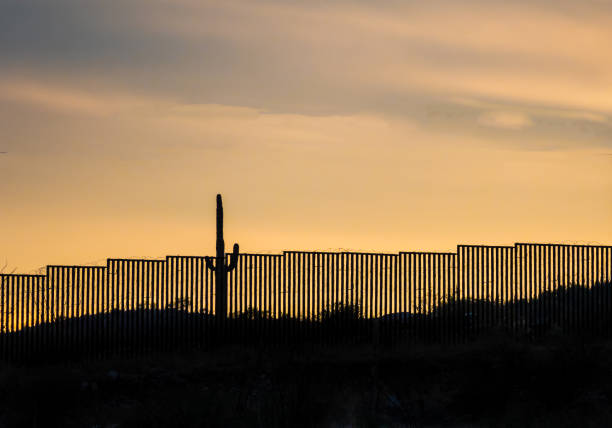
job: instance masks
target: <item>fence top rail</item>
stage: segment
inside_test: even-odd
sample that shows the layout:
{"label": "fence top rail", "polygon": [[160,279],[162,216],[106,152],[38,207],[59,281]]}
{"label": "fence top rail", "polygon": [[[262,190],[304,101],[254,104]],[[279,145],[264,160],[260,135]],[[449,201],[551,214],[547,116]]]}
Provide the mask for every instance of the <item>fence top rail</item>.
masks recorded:
{"label": "fence top rail", "polygon": [[456,246],[458,247],[456,248],[487,248],[494,249],[498,248],[503,249],[513,249],[516,247],[514,246],[495,245],[491,245],[471,244],[460,244]]}
{"label": "fence top rail", "polygon": [[6,273],[0,273],[0,278],[6,277],[7,278],[19,277],[38,278],[46,278],[46,274],[26,274]]}
{"label": "fence top rail", "polygon": [[313,251],[293,250],[285,250],[284,252],[283,250],[283,255],[290,254],[313,254],[330,255],[334,255],[341,254],[341,252],[323,251]]}
{"label": "fence top rail", "polygon": [[409,251],[402,251],[398,254],[402,255],[406,254],[406,255],[410,254],[421,255],[439,255],[456,256],[457,254],[458,253],[450,252],[429,252]]}
{"label": "fence top rail", "polygon": [[165,259],[153,259],[149,261],[159,262],[163,262],[169,259],[173,259],[177,258],[182,259],[204,259],[207,257],[205,256],[185,255],[167,255]]}
{"label": "fence top rail", "polygon": [[319,254],[324,255],[355,255],[378,256],[398,256],[399,253],[387,253],[365,252],[359,252],[341,251],[337,252],[329,251],[310,251],[290,250],[286,250],[282,253],[287,254],[310,254],[315,255]]}
{"label": "fence top rail", "polygon": [[75,265],[46,265],[47,269],[59,269],[57,268],[66,269],[105,269],[108,267],[106,266],[95,266]]}
{"label": "fence top rail", "polygon": [[[462,250],[471,248],[490,249],[500,249],[509,250],[527,247],[540,247],[585,248],[608,251],[612,249],[612,245],[606,245],[598,244],[594,245],[584,244],[550,243],[517,242],[513,246],[497,245],[465,244],[458,244],[456,252],[416,251],[400,251],[397,253],[388,253],[349,251],[320,251],[286,250],[279,254],[245,253],[240,253],[239,256],[252,257],[263,257],[278,258],[294,254],[319,255],[342,256],[395,257],[403,255],[432,255],[457,256]],[[60,269],[91,269],[91,270],[108,268],[112,263],[131,263],[162,264],[170,260],[183,259],[181,260],[196,259],[203,260],[208,256],[197,256],[169,255],[162,259],[115,258],[108,258],[106,265],[98,266],[70,265],[50,265],[46,266],[47,270]],[[21,277],[44,278],[46,274],[0,273],[0,278]],[[227,257],[233,253],[226,253]]]}
{"label": "fence top rail", "polygon": [[[249,256],[276,257],[283,257],[283,254],[272,254],[252,253],[239,253],[239,256]],[[232,254],[233,253],[226,253],[228,256]]]}
{"label": "fence top rail", "polygon": [[385,253],[365,252],[342,252],[338,253],[334,253],[337,254],[351,255],[376,256],[392,256],[396,257],[400,254],[398,253]]}
{"label": "fence top rail", "polygon": [[515,246],[541,246],[564,247],[580,247],[595,248],[599,248],[612,249],[612,245],[599,245],[577,244],[567,244],[547,243],[515,243]]}

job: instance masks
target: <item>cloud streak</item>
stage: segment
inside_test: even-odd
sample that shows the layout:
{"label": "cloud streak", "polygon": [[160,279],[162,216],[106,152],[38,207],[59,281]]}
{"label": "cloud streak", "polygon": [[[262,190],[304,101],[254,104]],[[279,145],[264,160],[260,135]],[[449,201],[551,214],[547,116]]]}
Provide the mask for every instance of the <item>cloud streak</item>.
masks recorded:
{"label": "cloud streak", "polygon": [[532,125],[532,121],[526,114],[518,112],[496,111],[489,111],[491,112],[486,112],[481,115],[478,120],[482,125],[497,128],[516,130],[524,129]]}
{"label": "cloud streak", "polygon": [[[513,103],[572,108],[609,114],[612,110],[608,94],[612,86],[612,59],[605,55],[612,33],[608,24],[612,14],[605,4],[597,3],[552,8],[548,1],[502,3],[475,1],[464,2],[438,1],[423,3],[382,2],[373,7],[361,2],[325,3],[260,1],[201,2],[175,1],[170,8],[166,1],[126,1],[118,15],[113,7],[95,1],[88,9],[73,0],[64,0],[52,7],[43,5],[33,10],[20,2],[8,2],[3,25],[8,36],[0,44],[6,63],[15,67],[36,65],[46,72],[60,70],[104,82],[106,77],[116,85],[127,85],[141,90],[170,92],[172,96],[189,97],[192,102],[240,105],[296,111],[306,109],[344,113],[355,108],[373,110],[381,97],[419,97],[443,94],[504,99]],[[232,86],[241,95],[223,95]]]}

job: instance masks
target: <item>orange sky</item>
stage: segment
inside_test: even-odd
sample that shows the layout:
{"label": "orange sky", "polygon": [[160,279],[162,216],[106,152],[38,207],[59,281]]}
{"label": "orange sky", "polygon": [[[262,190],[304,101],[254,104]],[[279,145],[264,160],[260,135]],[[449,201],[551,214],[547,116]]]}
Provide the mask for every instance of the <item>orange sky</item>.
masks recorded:
{"label": "orange sky", "polygon": [[457,243],[571,242],[612,244],[612,55],[612,4],[604,1],[541,0],[508,2],[435,0],[428,2],[363,2],[261,1],[127,0],[120,3],[62,0],[55,2],[8,0],[0,5],[0,147],[0,224],[0,264],[6,271],[31,272],[46,264],[103,263],[106,257],[159,257],[168,254],[213,254],[215,194],[223,193],[226,216],[226,245],[239,242],[244,252],[278,252],[284,249],[396,251],[403,250],[453,250]]}

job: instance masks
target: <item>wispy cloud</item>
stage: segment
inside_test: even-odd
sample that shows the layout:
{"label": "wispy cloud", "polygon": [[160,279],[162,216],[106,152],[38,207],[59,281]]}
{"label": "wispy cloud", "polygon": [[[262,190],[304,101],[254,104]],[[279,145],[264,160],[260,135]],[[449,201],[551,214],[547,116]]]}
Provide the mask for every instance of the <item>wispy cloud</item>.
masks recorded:
{"label": "wispy cloud", "polygon": [[408,3],[393,1],[379,2],[374,6],[358,0],[337,3],[261,1],[229,1],[225,2],[178,0],[169,5],[163,0],[125,0],[118,15],[115,6],[96,1],[86,7],[76,0],[63,0],[53,6],[42,4],[33,10],[18,2],[9,2],[1,22],[8,35],[0,47],[7,69],[49,72],[85,82],[135,88],[204,103],[242,105],[295,112],[318,111],[341,113],[376,109],[383,102],[399,98],[417,100],[441,94],[503,99],[515,103],[610,113],[612,109],[610,98],[612,58],[606,52],[612,39],[612,12],[605,2],[557,2],[554,8],[548,0],[503,3],[474,0],[459,3],[447,0]]}
{"label": "wispy cloud", "polygon": [[491,111],[481,114],[478,120],[482,125],[497,128],[517,130],[526,128],[532,125],[532,121],[526,114],[519,112],[497,111]]}
{"label": "wispy cloud", "polygon": [[50,111],[78,115],[104,116],[112,114],[123,114],[136,110],[145,108],[152,111],[160,101],[152,97],[134,96],[125,93],[115,94],[91,89],[87,91],[65,85],[47,84],[34,80],[17,79],[9,77],[0,80],[0,103],[8,103],[19,104]]}

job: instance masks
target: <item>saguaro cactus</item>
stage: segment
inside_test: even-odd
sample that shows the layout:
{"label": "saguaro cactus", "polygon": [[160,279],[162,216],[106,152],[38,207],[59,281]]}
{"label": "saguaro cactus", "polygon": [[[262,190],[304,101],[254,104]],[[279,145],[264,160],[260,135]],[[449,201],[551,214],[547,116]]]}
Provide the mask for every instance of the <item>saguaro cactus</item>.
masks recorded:
{"label": "saguaro cactus", "polygon": [[227,281],[228,273],[236,268],[238,262],[239,244],[233,244],[233,253],[231,254],[229,264],[225,265],[225,248],[223,236],[223,212],[222,199],[219,193],[216,200],[217,202],[217,211],[216,230],[217,234],[216,245],[216,253],[215,262],[213,263],[212,257],[205,257],[207,268],[215,272],[215,314],[218,319],[225,319],[227,315]]}

